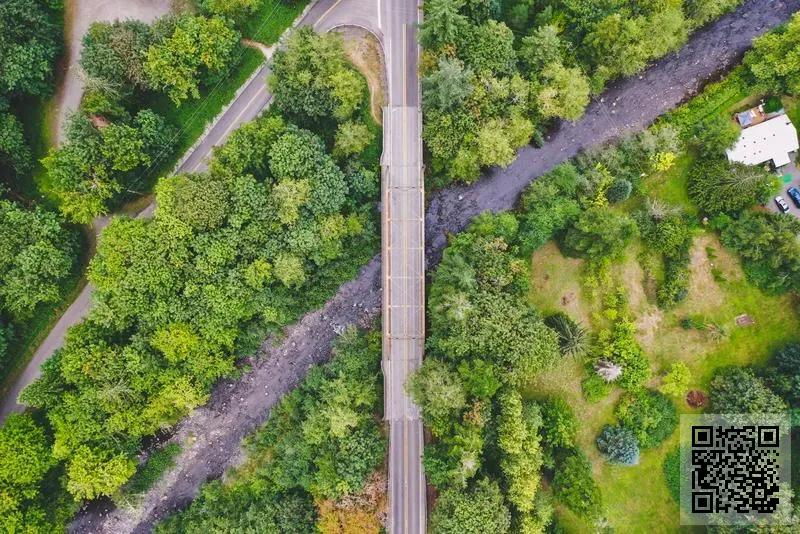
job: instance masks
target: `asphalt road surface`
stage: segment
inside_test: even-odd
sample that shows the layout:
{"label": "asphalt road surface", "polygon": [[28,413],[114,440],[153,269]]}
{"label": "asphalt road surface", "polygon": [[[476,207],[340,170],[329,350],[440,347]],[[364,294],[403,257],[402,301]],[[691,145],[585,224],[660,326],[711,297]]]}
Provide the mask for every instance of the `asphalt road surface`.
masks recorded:
{"label": "asphalt road surface", "polygon": [[426,531],[426,496],[424,475],[422,466],[423,430],[418,408],[406,394],[405,385],[408,374],[420,366],[423,359],[425,336],[424,180],[422,170],[421,112],[419,105],[419,89],[418,66],[420,51],[416,35],[420,17],[418,0],[396,0],[381,3],[388,90],[388,105],[383,109],[384,147],[382,158],[382,211],[383,363],[385,391],[385,418],[389,423],[389,531],[393,534],[418,534]]}

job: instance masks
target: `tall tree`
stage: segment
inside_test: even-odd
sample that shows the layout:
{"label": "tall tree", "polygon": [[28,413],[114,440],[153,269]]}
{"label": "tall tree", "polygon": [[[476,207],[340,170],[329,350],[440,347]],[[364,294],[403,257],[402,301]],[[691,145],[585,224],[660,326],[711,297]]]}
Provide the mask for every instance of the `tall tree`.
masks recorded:
{"label": "tall tree", "polygon": [[144,67],[151,84],[158,89],[165,90],[176,105],[189,98],[200,98],[199,86],[211,77],[218,75],[231,65],[240,35],[226,24],[220,17],[184,16],[178,20],[172,35],[150,46]]}
{"label": "tall tree", "polygon": [[5,0],[0,5],[0,69],[0,94],[17,94],[22,93],[39,96],[49,95],[53,88],[53,64],[61,49],[61,28],[56,22],[56,16],[51,7],[55,3],[45,0]]}

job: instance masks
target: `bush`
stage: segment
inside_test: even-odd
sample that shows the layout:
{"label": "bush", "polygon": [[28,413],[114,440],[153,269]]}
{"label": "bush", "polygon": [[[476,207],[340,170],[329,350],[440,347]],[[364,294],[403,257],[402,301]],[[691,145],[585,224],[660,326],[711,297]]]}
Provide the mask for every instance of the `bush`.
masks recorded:
{"label": "bush", "polygon": [[552,449],[566,449],[573,448],[575,445],[578,423],[576,416],[567,402],[561,397],[554,397],[547,400],[541,404],[541,408],[543,423],[540,432],[543,444]]}
{"label": "bush", "polygon": [[606,196],[609,201],[613,203],[620,202],[628,199],[632,191],[632,184],[627,180],[618,178],[613,181],[606,192]]}
{"label": "bush", "polygon": [[633,432],[642,449],[652,448],[658,445],[671,435],[678,423],[678,418],[676,410],[671,400],[659,392],[653,391],[643,391],[626,395],[620,401],[615,409],[615,414],[622,425]]}
{"label": "bush", "polygon": [[639,445],[633,433],[630,429],[620,426],[606,425],[596,440],[596,445],[599,451],[604,454],[611,463],[616,463],[626,465],[636,465],[639,461]]}
{"label": "bush", "polygon": [[681,481],[680,460],[681,450],[680,446],[675,446],[665,457],[662,468],[666,485],[671,495],[676,502],[680,503],[680,485]]}
{"label": "bush", "polygon": [[582,213],[567,232],[564,241],[564,249],[567,255],[595,261],[620,258],[638,233],[636,223],[629,217],[606,208],[590,208]]}
{"label": "bush", "polygon": [[779,96],[773,95],[767,98],[764,104],[764,111],[767,113],[773,113],[781,111],[783,109],[783,105],[781,100]]}
{"label": "bush", "polygon": [[606,397],[610,392],[613,386],[612,384],[607,382],[595,373],[592,368],[588,377],[582,380],[581,384],[583,396],[587,402],[594,403]]}
{"label": "bush", "polygon": [[592,477],[592,471],[590,462],[584,453],[574,449],[557,468],[553,480],[553,488],[556,498],[568,508],[584,519],[593,520],[600,515],[602,508],[601,490]]}
{"label": "bush", "polygon": [[593,361],[597,362],[604,360],[622,366],[622,375],[616,382],[623,388],[629,390],[637,390],[650,376],[649,362],[645,353],[635,338],[635,325],[629,320],[623,318],[617,320],[612,328],[600,331],[596,344],[592,351]]}
{"label": "bush", "polygon": [[559,340],[559,345],[562,355],[566,356],[579,357],[585,354],[588,350],[589,334],[585,328],[573,320],[565,312],[558,312],[545,319],[545,324],[557,332]]}
{"label": "bush", "polygon": [[669,373],[664,377],[662,385],[659,389],[664,394],[678,397],[682,397],[688,388],[691,378],[691,373],[688,367],[685,363],[679,361],[672,364]]}

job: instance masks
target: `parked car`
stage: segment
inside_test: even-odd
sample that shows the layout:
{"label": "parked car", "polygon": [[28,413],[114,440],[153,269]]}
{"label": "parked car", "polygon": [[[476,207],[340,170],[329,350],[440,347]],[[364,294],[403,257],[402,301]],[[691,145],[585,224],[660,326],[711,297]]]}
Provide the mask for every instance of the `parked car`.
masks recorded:
{"label": "parked car", "polygon": [[776,196],[774,200],[779,210],[783,213],[785,213],[789,211],[789,206],[785,200],[780,196]]}
{"label": "parked car", "polygon": [[800,208],[800,190],[799,190],[795,187],[790,187],[787,192],[789,196],[797,207]]}

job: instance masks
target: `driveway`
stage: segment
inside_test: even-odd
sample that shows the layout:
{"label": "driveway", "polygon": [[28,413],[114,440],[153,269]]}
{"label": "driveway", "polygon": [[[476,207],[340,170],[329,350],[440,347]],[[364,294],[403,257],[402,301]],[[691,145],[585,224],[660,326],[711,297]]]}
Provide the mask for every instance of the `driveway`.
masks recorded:
{"label": "driveway", "polygon": [[[782,179],[781,187],[778,195],[782,196],[790,208],[788,213],[800,219],[800,208],[797,207],[787,193],[788,188],[794,187],[800,190],[800,172],[795,161],[798,153],[790,153],[791,163],[779,169],[778,173],[782,178],[786,175],[791,175],[791,181],[784,183]],[[774,212],[779,211],[773,197],[767,204],[767,210]]]}
{"label": "driveway", "polygon": [[171,8],[171,0],[65,0],[65,19],[67,23],[65,30],[65,39],[67,47],[65,70],[62,74],[56,94],[58,110],[55,119],[55,134],[56,144],[60,144],[63,140],[65,122],[70,113],[78,108],[83,92],[83,83],[81,78],[79,62],[83,37],[93,22],[104,21],[113,21],[119,19],[136,19],[149,22],[168,13]]}

